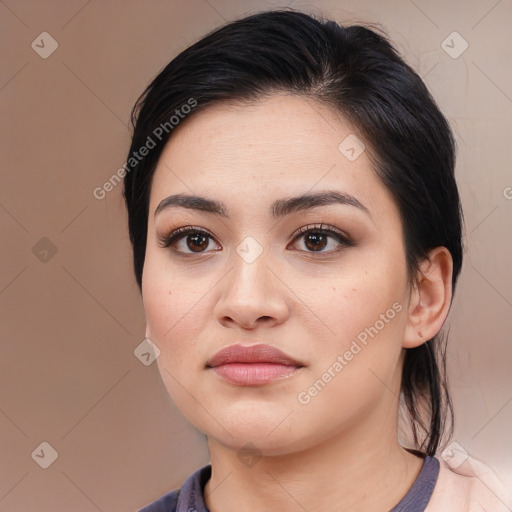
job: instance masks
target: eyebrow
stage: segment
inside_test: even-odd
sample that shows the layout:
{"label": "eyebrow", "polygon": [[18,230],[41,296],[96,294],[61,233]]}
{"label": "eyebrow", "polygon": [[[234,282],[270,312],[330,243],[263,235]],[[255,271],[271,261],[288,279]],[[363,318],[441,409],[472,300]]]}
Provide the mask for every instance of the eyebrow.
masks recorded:
{"label": "eyebrow", "polygon": [[[368,208],[352,195],[335,191],[327,191],[311,194],[306,194],[294,197],[279,199],[273,202],[270,208],[270,213],[273,218],[280,218],[295,212],[310,210],[322,206],[336,204],[349,205],[355,207],[364,212],[371,218]],[[219,201],[195,195],[181,194],[175,194],[164,199],[160,202],[155,210],[154,216],[156,217],[160,212],[173,207],[179,207],[196,210],[220,216],[225,218],[229,218],[228,208],[225,204]]]}

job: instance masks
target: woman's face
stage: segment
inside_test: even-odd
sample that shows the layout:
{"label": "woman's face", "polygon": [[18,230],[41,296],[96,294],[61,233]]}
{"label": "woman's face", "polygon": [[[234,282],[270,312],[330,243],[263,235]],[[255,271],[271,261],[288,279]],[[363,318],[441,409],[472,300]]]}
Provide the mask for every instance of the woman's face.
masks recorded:
{"label": "woman's face", "polygon": [[[216,104],[198,112],[177,127],[162,154],[152,181],[146,253],[142,289],[148,336],[162,351],[157,361],[166,388],[179,409],[200,430],[223,445],[236,449],[250,442],[264,454],[275,455],[307,449],[337,436],[351,436],[360,446],[382,429],[394,429],[402,363],[402,338],[407,320],[409,292],[401,220],[391,195],[373,171],[368,156],[345,119],[316,101],[289,95],[275,95],[251,105]],[[207,364],[218,350],[233,345],[267,344],[284,352],[301,367],[250,363],[210,368]],[[205,203],[193,202],[187,207],[171,204],[154,213],[163,200],[176,194],[193,195],[223,204],[223,214],[197,208]],[[344,201],[295,201],[291,198],[336,192]],[[181,234],[166,248],[161,240],[176,229],[193,225],[195,232]]]}

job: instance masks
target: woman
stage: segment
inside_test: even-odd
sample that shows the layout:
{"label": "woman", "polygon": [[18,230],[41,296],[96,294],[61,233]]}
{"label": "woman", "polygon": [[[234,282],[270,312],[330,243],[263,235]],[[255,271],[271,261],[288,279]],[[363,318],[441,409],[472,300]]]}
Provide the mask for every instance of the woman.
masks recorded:
{"label": "woman", "polygon": [[157,360],[161,377],[173,401],[188,419],[207,436],[211,463],[191,475],[180,490],[172,491],[141,510],[145,511],[313,510],[408,511],[510,510],[486,479],[475,476],[474,461],[455,443],[438,458],[446,423],[451,427],[451,407],[442,372],[444,357],[438,336],[450,309],[462,261],[462,213],[454,175],[455,153],[451,130],[420,78],[397,54],[386,38],[362,26],[345,27],[290,10],[263,12],[223,26],[181,53],[153,80],[135,106],[132,117],[134,130],[124,185],[136,279],[142,293],[148,337],[161,351]]}

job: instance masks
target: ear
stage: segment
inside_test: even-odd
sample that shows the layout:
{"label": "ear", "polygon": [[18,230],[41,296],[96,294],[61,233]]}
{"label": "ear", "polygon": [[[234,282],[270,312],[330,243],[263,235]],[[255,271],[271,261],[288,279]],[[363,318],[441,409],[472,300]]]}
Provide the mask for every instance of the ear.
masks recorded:
{"label": "ear", "polygon": [[440,246],[430,251],[428,257],[420,263],[420,271],[417,277],[417,281],[411,293],[409,304],[408,319],[404,333],[403,348],[412,348],[420,345],[435,336],[440,330],[449,312],[452,295],[452,281],[453,263],[451,255],[447,248]]}

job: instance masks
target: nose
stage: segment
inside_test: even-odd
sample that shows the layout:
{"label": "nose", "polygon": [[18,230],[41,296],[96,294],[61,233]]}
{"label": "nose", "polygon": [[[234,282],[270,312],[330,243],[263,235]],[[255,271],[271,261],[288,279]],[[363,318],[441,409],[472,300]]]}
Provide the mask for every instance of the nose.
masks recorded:
{"label": "nose", "polygon": [[246,329],[253,329],[259,326],[273,327],[286,321],[289,315],[289,296],[286,292],[287,288],[278,276],[278,272],[270,266],[272,259],[265,254],[269,251],[264,251],[255,261],[247,262],[236,252],[233,257],[233,268],[224,281],[220,296],[214,309],[214,314],[220,324],[226,327],[240,327]]}

